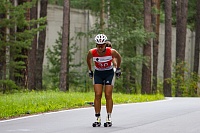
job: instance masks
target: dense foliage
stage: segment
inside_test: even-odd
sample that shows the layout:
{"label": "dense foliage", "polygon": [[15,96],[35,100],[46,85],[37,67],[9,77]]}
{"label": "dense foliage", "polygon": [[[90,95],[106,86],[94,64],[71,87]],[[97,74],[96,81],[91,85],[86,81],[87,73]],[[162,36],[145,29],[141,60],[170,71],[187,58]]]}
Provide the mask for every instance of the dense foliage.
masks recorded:
{"label": "dense foliage", "polygon": [[[102,6],[102,1],[98,0],[97,1],[91,0],[71,0],[69,5],[73,8],[76,8],[85,10],[89,9],[95,16],[97,16],[96,22],[93,28],[89,32],[85,33],[78,33],[78,36],[82,36],[91,37],[98,33],[105,33],[113,44],[113,48],[117,50],[121,53],[123,60],[122,66],[123,78],[116,80],[116,83],[114,91],[119,92],[136,93],[140,92],[141,68],[141,63],[147,59],[141,55],[141,50],[143,45],[145,44],[146,40],[149,36],[154,37],[154,34],[150,33],[146,33],[143,27],[143,19],[144,15],[143,12],[143,1],[139,0],[117,0],[113,1],[109,0],[105,0],[104,7],[104,13],[106,14],[105,27],[102,32],[100,20],[100,14]],[[195,17],[196,11],[196,6],[195,1],[189,2],[188,15],[188,26],[192,31],[194,28]],[[164,22],[164,1],[161,1],[161,11],[154,10],[152,11],[160,13],[161,22]],[[176,24],[176,13],[177,12],[173,12],[172,17],[172,22],[175,27]],[[174,0],[172,4],[173,11],[175,11],[176,7],[176,3]],[[79,72],[80,79],[85,79],[85,74],[81,75]],[[62,0],[57,0],[57,5],[60,5],[62,2]],[[171,82],[177,81],[172,76]],[[85,80],[86,84],[85,86],[90,83],[88,80]],[[89,48],[92,48],[94,44],[92,42]],[[157,90],[162,92],[162,87]]]}
{"label": "dense foliage", "polygon": [[[46,22],[46,18],[41,18],[36,20],[32,20],[28,19],[27,11],[34,5],[36,1],[28,2],[15,6],[10,2],[6,0],[2,0],[4,1],[1,1],[0,10],[1,17],[0,26],[1,31],[0,38],[0,44],[1,56],[0,63],[6,71],[0,70],[0,76],[1,82],[0,81],[1,90],[3,87],[3,91],[5,91],[9,89],[14,89],[19,88],[14,84],[16,84],[21,87],[25,85],[21,82],[24,78],[25,74],[27,62],[27,52],[30,48],[34,35],[39,31],[43,30],[45,26],[41,26],[36,28],[30,28],[34,26],[32,25],[39,24],[43,24]],[[13,86],[16,86],[13,88],[9,88]],[[12,82],[9,81],[12,80]]]}
{"label": "dense foliage", "polygon": [[[127,1],[122,0],[118,0],[106,2],[104,8],[107,15],[108,20],[104,20],[106,28],[102,31],[101,26],[99,22],[101,6],[101,1],[94,1],[90,0],[86,1],[81,1],[73,0],[71,3],[73,8],[90,9],[97,17],[97,19],[94,27],[87,33],[84,34],[87,36],[93,36],[97,33],[102,33],[106,34],[109,40],[111,40],[114,49],[118,50],[122,56],[123,60],[122,66],[123,74],[123,78],[117,80],[116,83],[115,90],[118,91],[132,93],[130,92],[138,93],[139,91],[138,89],[140,76],[135,79],[136,75],[141,75],[141,69],[142,68],[138,67],[145,58],[141,56],[140,50],[145,42],[148,35],[145,31],[143,27],[143,2],[139,0],[125,0]],[[94,44],[92,42],[90,48],[92,48]],[[78,35],[83,35],[82,33]]]}
{"label": "dense foliage", "polygon": [[[50,49],[49,47],[46,54],[47,56],[48,62],[46,70],[45,68],[44,84],[45,88],[56,90],[58,89],[59,83],[60,66],[61,50],[62,44],[61,39],[62,41],[62,36],[61,32],[58,32],[59,36],[60,37],[56,40],[56,44]],[[84,86],[85,81],[84,79],[86,78],[81,78],[85,76],[85,73],[81,73],[71,69],[69,75],[69,80],[71,89],[74,87],[72,86],[76,86],[75,88],[82,86]],[[73,55],[77,52],[78,48],[76,45],[77,44],[71,44],[70,47],[69,60],[71,63],[74,60]],[[80,66],[82,64],[76,64],[70,63],[69,67],[71,68],[75,68]],[[73,38],[72,37],[70,42],[72,42]],[[78,90],[74,89],[76,91],[80,91],[82,90]]]}
{"label": "dense foliage", "polygon": [[[102,30],[100,19],[102,4],[100,0],[70,0],[70,7],[80,9],[87,11],[97,17],[96,18],[96,22],[93,28],[86,33],[78,33],[77,37],[85,36],[91,39],[96,33],[105,33],[113,44],[113,48],[119,51],[123,58],[122,69],[122,78],[117,80],[114,91],[118,92],[135,93],[140,93],[141,65],[142,62],[147,60],[147,58],[141,55],[141,50],[148,37],[154,38],[154,33],[146,33],[143,24],[143,16],[144,18],[143,9],[143,1],[139,0],[105,0],[104,7],[104,13],[105,17],[104,24],[105,28]],[[29,28],[36,24],[44,24],[47,18],[43,18],[35,20],[31,20],[27,19],[27,11],[34,5],[36,1],[26,2],[17,6],[13,6],[10,2],[3,0],[0,6],[0,18],[1,16],[0,27],[1,31],[0,38],[0,80],[0,91],[4,91],[14,89],[19,89],[19,86],[25,87],[26,81],[22,81],[27,78],[27,54],[34,36],[37,32],[42,30],[44,26],[36,28]],[[49,60],[49,64],[44,77],[43,77],[45,88],[57,89],[59,83],[60,61],[61,37],[61,33],[58,33],[60,36],[53,47],[53,49],[48,49],[47,56]],[[73,68],[79,67],[81,64],[73,64],[71,62],[70,66],[70,86],[75,88],[74,91],[88,91],[92,88],[90,85],[92,81],[87,79],[87,68],[83,67],[81,72],[77,71]],[[189,1],[187,25],[191,30],[195,29],[196,4],[197,0]],[[73,55],[78,49],[78,47],[70,42],[70,51],[69,55],[70,63],[73,59]],[[176,24],[176,1],[173,1],[173,14],[172,20],[174,27]],[[49,0],[49,4],[55,4],[63,7],[63,0]],[[164,2],[161,0],[161,9],[160,14],[161,18],[161,22],[164,22]],[[183,77],[173,77],[169,80],[175,85],[177,78],[187,79]],[[188,86],[183,84],[184,93],[187,92]],[[92,48],[94,45],[92,41],[88,48]],[[194,96],[192,86],[190,95]],[[78,84],[83,89],[76,89]],[[85,64],[85,57],[81,63]],[[197,75],[197,80],[195,83],[199,81]],[[185,83],[185,79],[181,81]],[[177,65],[173,68],[176,69]],[[160,90],[162,92],[162,86]]]}

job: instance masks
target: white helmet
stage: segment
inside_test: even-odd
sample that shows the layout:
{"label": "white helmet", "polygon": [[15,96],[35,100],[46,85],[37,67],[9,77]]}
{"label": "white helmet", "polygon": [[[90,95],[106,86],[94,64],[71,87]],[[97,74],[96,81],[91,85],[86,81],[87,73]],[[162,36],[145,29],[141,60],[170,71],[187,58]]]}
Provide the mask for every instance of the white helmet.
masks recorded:
{"label": "white helmet", "polygon": [[95,41],[97,44],[104,44],[105,43],[107,39],[106,35],[102,34],[98,34],[97,36],[96,34]]}

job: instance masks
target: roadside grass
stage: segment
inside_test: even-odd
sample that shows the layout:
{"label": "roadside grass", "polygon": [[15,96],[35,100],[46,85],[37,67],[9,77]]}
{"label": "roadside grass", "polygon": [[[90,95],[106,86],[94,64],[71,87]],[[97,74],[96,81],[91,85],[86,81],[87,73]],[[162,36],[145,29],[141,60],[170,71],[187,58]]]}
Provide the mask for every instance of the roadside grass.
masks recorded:
{"label": "roadside grass", "polygon": [[[32,114],[36,114],[41,113],[53,111],[63,110],[75,108],[86,107],[91,106],[86,104],[87,101],[92,102],[93,102],[94,97],[94,93],[92,92],[83,93],[79,92],[66,92],[47,91],[33,92],[18,93],[12,94],[5,94],[7,95],[0,94],[0,119],[9,119],[14,117],[18,117]],[[113,98],[114,104],[131,103],[142,102],[146,102],[151,101],[160,100],[164,99],[164,96],[160,94],[152,95],[142,95],[138,94],[138,95],[129,94],[113,93]],[[102,105],[105,105],[105,99],[103,95],[102,100]]]}

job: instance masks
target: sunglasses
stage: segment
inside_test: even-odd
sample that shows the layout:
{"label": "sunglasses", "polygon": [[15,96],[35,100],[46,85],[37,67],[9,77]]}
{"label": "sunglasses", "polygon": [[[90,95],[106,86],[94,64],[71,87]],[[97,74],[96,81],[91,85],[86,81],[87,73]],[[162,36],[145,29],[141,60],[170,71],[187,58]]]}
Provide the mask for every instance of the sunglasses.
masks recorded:
{"label": "sunglasses", "polygon": [[106,44],[97,44],[97,48],[103,48],[105,45]]}

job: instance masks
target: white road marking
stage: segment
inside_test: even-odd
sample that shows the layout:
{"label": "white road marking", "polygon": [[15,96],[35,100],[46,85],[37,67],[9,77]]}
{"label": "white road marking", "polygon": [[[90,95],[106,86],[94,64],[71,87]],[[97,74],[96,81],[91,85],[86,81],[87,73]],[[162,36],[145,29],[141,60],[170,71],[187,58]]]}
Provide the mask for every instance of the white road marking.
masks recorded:
{"label": "white road marking", "polygon": [[[0,120],[0,124],[1,123],[12,121],[24,119],[35,117],[43,115],[48,115],[58,113],[66,112],[78,110],[89,109],[94,107],[89,107],[87,108],[81,108],[73,109],[65,110],[54,112],[42,113],[40,114],[27,116],[16,118],[5,120]],[[123,104],[113,105],[116,106],[123,106],[121,105],[125,106],[123,105],[138,104],[144,104],[148,103],[163,102],[168,101],[174,99],[172,98],[167,98],[163,100],[154,101],[144,102],[133,103]]]}
{"label": "white road marking", "polygon": [[7,132],[20,132],[18,131],[23,132],[30,132],[32,130],[28,129],[17,129],[15,130],[7,130]]}

